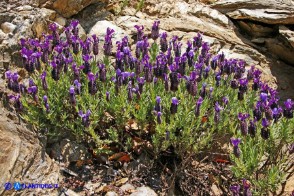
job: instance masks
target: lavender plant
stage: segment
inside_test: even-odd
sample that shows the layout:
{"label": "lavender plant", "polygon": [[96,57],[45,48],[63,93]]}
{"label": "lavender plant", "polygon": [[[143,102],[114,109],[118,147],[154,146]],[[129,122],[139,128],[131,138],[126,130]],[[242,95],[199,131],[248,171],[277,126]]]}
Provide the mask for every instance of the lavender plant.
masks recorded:
{"label": "lavender plant", "polygon": [[[173,36],[168,43],[167,32],[159,33],[159,21],[155,21],[151,31],[152,45],[144,31],[144,27],[137,25],[136,51],[131,52],[127,36],[116,43],[117,51],[113,53],[112,38],[115,32],[108,27],[103,44],[103,51],[99,50],[100,39],[95,34],[83,41],[78,36],[78,21],[74,20],[64,29],[66,37],[61,37],[56,24],[49,25],[53,34],[43,36],[41,40],[33,39],[21,40],[23,63],[31,78],[28,87],[19,83],[17,73],[6,72],[7,87],[17,94],[10,97],[23,119],[41,129],[47,129],[51,135],[56,136],[65,132],[73,134],[79,138],[90,138],[96,142],[96,148],[100,149],[108,143],[117,143],[126,151],[133,150],[123,145],[135,135],[146,141],[150,140],[155,158],[163,151],[172,146],[182,159],[208,146],[221,134],[231,137],[233,148],[231,158],[234,164],[232,170],[238,179],[247,179],[243,184],[243,190],[238,184],[231,187],[234,194],[241,190],[245,195],[265,193],[269,191],[275,191],[278,185],[282,183],[293,158],[294,128],[293,112],[294,102],[289,99],[280,107],[278,92],[261,81],[261,71],[252,66],[246,71],[245,62],[239,59],[227,59],[223,53],[214,55],[210,53],[210,46],[199,33],[183,47],[177,36]],[[138,129],[133,131],[127,125],[130,120],[135,122]],[[114,118],[114,123],[105,123],[106,113]],[[112,64],[112,54],[116,55]],[[105,54],[102,59],[100,53]]]}

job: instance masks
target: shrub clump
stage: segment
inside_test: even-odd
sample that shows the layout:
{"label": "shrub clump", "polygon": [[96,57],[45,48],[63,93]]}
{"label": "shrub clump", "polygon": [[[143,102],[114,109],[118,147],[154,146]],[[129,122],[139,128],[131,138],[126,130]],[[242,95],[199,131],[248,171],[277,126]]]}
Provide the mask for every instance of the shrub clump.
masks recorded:
{"label": "shrub clump", "polygon": [[82,42],[78,35],[78,21],[74,20],[65,29],[62,37],[55,22],[50,25],[51,34],[45,35],[40,39],[21,39],[21,54],[23,58],[23,65],[31,77],[28,86],[21,84],[17,73],[6,71],[7,87],[15,92],[10,98],[23,119],[42,130],[47,129],[49,138],[68,133],[73,134],[80,139],[85,139],[89,142],[94,141],[97,152],[102,152],[106,145],[117,145],[126,152],[138,152],[132,143],[136,137],[142,142],[141,150],[148,149],[157,158],[160,152],[172,147],[177,155],[182,159],[207,147],[220,135],[231,136],[233,168],[234,176],[238,179],[243,179],[243,188],[238,184],[232,185],[231,190],[235,196],[241,191],[246,195],[276,190],[278,185],[285,181],[286,172],[293,157],[294,129],[293,112],[294,102],[288,98],[281,107],[277,91],[261,81],[261,71],[252,66],[246,70],[244,61],[239,59],[227,59],[223,53],[214,55],[210,51],[210,46],[199,33],[183,47],[178,37],[174,36],[168,41],[166,32],[159,33],[159,21],[155,21],[152,27],[150,39],[144,33],[144,26],[136,25],[137,34],[135,51],[131,51],[128,36],[116,43],[116,52],[113,54],[113,42],[114,30],[108,28],[102,44],[99,42],[103,39],[93,35]]}

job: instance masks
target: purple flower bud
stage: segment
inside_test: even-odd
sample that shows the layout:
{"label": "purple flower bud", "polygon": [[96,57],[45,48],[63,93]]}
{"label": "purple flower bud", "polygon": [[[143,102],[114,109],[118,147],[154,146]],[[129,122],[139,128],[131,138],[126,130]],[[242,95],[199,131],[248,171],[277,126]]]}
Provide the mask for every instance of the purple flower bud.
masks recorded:
{"label": "purple flower bud", "polygon": [[195,111],[195,116],[198,117],[199,117],[200,113],[200,108],[203,102],[203,97],[202,99],[201,95],[197,101]]}
{"label": "purple flower bud", "polygon": [[244,92],[238,91],[238,100],[240,101],[244,100]]}
{"label": "purple flower bud", "polygon": [[224,106],[224,107],[228,105],[229,99],[228,101],[228,97],[224,96],[222,99]]}
{"label": "purple flower bud", "polygon": [[231,192],[232,190],[233,196],[239,196],[240,192],[240,185],[233,185],[231,186],[230,187]]}
{"label": "purple flower bud", "polygon": [[234,80],[231,80],[231,88],[233,89],[237,89],[239,86],[238,81]]}
{"label": "purple flower bud", "polygon": [[245,78],[241,79],[239,79],[240,86],[239,87],[239,91],[243,93],[247,92],[247,88],[248,80]]}
{"label": "purple flower bud", "polygon": [[98,37],[94,34],[93,36],[92,34],[93,42],[93,53],[94,55],[98,55],[99,51],[99,38],[96,38]]}
{"label": "purple flower bud", "polygon": [[179,102],[177,98],[175,96],[174,98],[173,96],[171,105],[170,110],[171,114],[176,114],[177,113],[177,109]]}
{"label": "purple flower bud", "polygon": [[206,85],[205,81],[202,85],[202,87],[200,91],[200,96],[204,99],[207,93],[206,90],[207,83]]}
{"label": "purple flower bud", "polygon": [[136,25],[134,26],[137,30],[137,41],[139,41],[143,40],[144,32],[143,33],[144,27],[145,26],[140,26]]}
{"label": "purple flower bud", "polygon": [[269,128],[268,128],[270,124],[268,120],[264,118],[262,120],[262,126],[263,126],[261,130],[261,137],[266,140],[267,139],[269,138],[270,134]]}
{"label": "purple flower bud", "polygon": [[218,123],[220,120],[220,112],[223,108],[217,103],[219,102],[216,102],[215,105],[214,109],[215,111],[214,119],[215,123]]}
{"label": "purple flower bud", "polygon": [[88,72],[88,80],[89,78],[88,87],[88,91],[91,95],[95,95],[96,94],[98,90],[97,86],[96,77],[91,71],[89,74]]}
{"label": "purple flower bud", "polygon": [[14,106],[17,112],[21,112],[23,110],[23,106],[21,101],[20,98],[20,94],[15,95],[17,96],[13,95],[8,96],[9,100],[13,100],[14,104]]}
{"label": "purple flower bud", "polygon": [[28,88],[28,92],[30,95],[31,93],[33,97],[36,102],[38,102],[38,95],[37,97],[38,90],[37,86],[32,86]]}
{"label": "purple flower bud", "polygon": [[231,138],[231,142],[233,146],[233,150],[234,154],[237,158],[239,158],[241,153],[239,147],[240,142],[241,144],[241,139],[239,138]]}
{"label": "purple flower bud", "polygon": [[109,103],[110,99],[110,92],[107,91],[106,94],[106,99]]}
{"label": "purple flower bud", "polygon": [[157,112],[157,123],[160,124],[162,123],[162,118],[161,120],[162,113],[161,112]]}
{"label": "purple flower bud", "polygon": [[244,189],[243,196],[252,196],[252,193],[250,189],[250,185],[249,181],[248,181],[245,179],[243,179],[243,185]]}
{"label": "purple flower bud", "polygon": [[260,96],[260,100],[263,102],[267,102],[268,95],[265,93],[261,93]]}
{"label": "purple flower bud", "polygon": [[193,38],[193,47],[196,48],[200,48],[202,44],[202,37],[200,33],[197,33],[197,36]]}
{"label": "purple flower bud", "polygon": [[279,108],[274,108],[272,111],[273,117],[275,124],[278,120],[278,119],[282,117],[282,113],[283,111],[281,107],[277,107]]}
{"label": "purple flower bud", "polygon": [[155,21],[153,24],[151,34],[151,38],[154,40],[158,39],[159,35],[159,27],[160,21]]}
{"label": "purple flower bud", "polygon": [[294,103],[291,99],[287,99],[284,103],[285,109],[284,107],[284,111],[283,114],[284,112],[284,117],[288,118],[289,119],[293,118],[293,109]]}
{"label": "purple flower bud", "polygon": [[84,114],[80,109],[79,114],[79,115],[82,119],[82,123],[85,127],[89,127],[90,123],[90,119],[89,118],[91,114],[91,111],[90,110],[86,110],[88,111]]}
{"label": "purple flower bud", "polygon": [[154,109],[155,111],[160,112],[162,111],[161,101],[161,97],[159,96],[157,96],[156,99],[156,103]]}
{"label": "purple flower bud", "polygon": [[253,137],[255,137],[256,133],[256,119],[252,120],[251,119],[249,123],[248,130],[249,134]]}
{"label": "purple flower bud", "polygon": [[168,47],[167,38],[167,34],[168,33],[164,32],[160,35],[160,48],[163,53],[167,51]]}
{"label": "purple flower bud", "polygon": [[74,107],[76,103],[75,94],[75,90],[74,86],[71,86],[69,90],[69,94],[70,102]]}
{"label": "purple flower bud", "polygon": [[179,82],[178,73],[173,71],[170,73],[170,80],[171,84],[170,89],[172,91],[177,91],[178,89]]}
{"label": "purple flower bud", "polygon": [[79,33],[79,28],[78,27],[79,21],[77,20],[72,20],[70,24],[70,26],[72,29],[73,36],[74,34],[77,38]]}
{"label": "purple flower bud", "polygon": [[41,77],[42,84],[43,90],[47,91],[48,89],[48,87],[46,79],[46,71],[45,71],[41,74],[40,78]]}
{"label": "purple flower bud", "polygon": [[240,113],[238,114],[238,118],[240,121],[240,127],[242,135],[247,135],[248,131],[248,128],[246,120],[249,116],[249,114],[244,114]]}
{"label": "purple flower bud", "polygon": [[112,47],[113,46],[112,43],[112,37],[115,31],[113,29],[107,28],[107,31],[105,37],[105,42],[103,47],[104,49],[104,55],[109,56],[111,55]]}

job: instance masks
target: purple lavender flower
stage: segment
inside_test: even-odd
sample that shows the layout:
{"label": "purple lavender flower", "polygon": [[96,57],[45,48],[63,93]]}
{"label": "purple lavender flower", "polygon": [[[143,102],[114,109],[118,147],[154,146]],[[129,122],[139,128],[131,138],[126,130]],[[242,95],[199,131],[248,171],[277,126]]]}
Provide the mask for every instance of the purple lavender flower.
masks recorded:
{"label": "purple lavender flower", "polygon": [[252,196],[252,193],[250,189],[250,185],[249,181],[248,181],[245,179],[243,179],[243,187],[244,189],[243,196]]}
{"label": "purple lavender flower", "polygon": [[88,72],[88,81],[89,79],[88,86],[88,91],[91,95],[95,95],[96,94],[98,90],[97,85],[96,78],[95,73],[94,75],[91,71],[89,74]]}
{"label": "purple lavender flower", "polygon": [[38,102],[38,95],[37,97],[38,90],[37,86],[32,86],[28,88],[28,93],[32,95],[34,100],[37,102]]}
{"label": "purple lavender flower", "polygon": [[90,62],[89,64],[89,62],[92,57],[93,56],[91,56],[87,54],[85,55],[83,55],[83,65],[80,67],[82,68],[84,73],[87,74],[90,72],[91,72]]}
{"label": "purple lavender flower", "polygon": [[130,103],[133,99],[133,90],[131,80],[128,85],[127,92],[128,90],[128,100]]}
{"label": "purple lavender flower", "polygon": [[151,37],[154,41],[158,39],[159,35],[159,27],[160,21],[155,21],[153,24],[151,33]]}
{"label": "purple lavender flower", "polygon": [[93,42],[93,53],[94,55],[98,55],[99,51],[99,38],[96,38],[98,37],[94,34],[93,36],[92,34]]}
{"label": "purple lavender flower", "polygon": [[252,88],[255,92],[256,91],[260,88],[260,79],[258,78],[254,78],[253,81]]}
{"label": "purple lavender flower", "polygon": [[76,105],[75,90],[74,86],[71,86],[69,90],[69,99],[70,103],[74,106]]}
{"label": "purple lavender flower", "polygon": [[107,28],[107,31],[105,37],[105,42],[103,47],[104,49],[104,55],[108,56],[111,55],[112,47],[112,37],[115,31],[113,29]]}
{"label": "purple lavender flower", "polygon": [[144,34],[143,29],[144,31],[144,26],[143,25],[141,26],[137,25],[133,26],[137,29],[137,41],[139,41],[143,40]]}
{"label": "purple lavender flower", "polygon": [[239,158],[241,153],[239,147],[240,142],[241,144],[241,139],[239,138],[231,138],[231,142],[233,146],[233,150],[234,154],[237,158]]}
{"label": "purple lavender flower", "polygon": [[76,56],[79,52],[79,51],[80,47],[79,49],[80,44],[79,40],[80,40],[77,36],[73,36],[71,37],[72,43],[73,52]]}
{"label": "purple lavender flower", "polygon": [[198,49],[199,48],[201,47],[202,43],[202,37],[200,33],[197,33],[197,36],[193,38],[193,47]]}
{"label": "purple lavender flower", "polygon": [[223,108],[217,103],[219,102],[216,102],[215,105],[214,109],[215,111],[214,119],[215,123],[218,123],[220,120],[220,112]]}
{"label": "purple lavender flower", "polygon": [[51,61],[51,63],[50,63],[52,67],[51,75],[54,80],[57,81],[59,80],[60,76],[60,72],[58,70],[57,65],[55,61]]}
{"label": "purple lavender flower", "polygon": [[57,27],[58,28],[56,23],[53,23],[49,25],[49,29],[52,31],[53,41],[53,46],[54,46],[58,45],[60,41],[59,34],[57,31]]}
{"label": "purple lavender flower", "polygon": [[43,90],[47,91],[48,89],[48,87],[46,79],[46,71],[45,71],[41,74],[40,78],[41,78]]}
{"label": "purple lavender flower", "polygon": [[81,95],[81,84],[78,80],[74,80],[75,92],[75,93],[79,95],[80,93]]}
{"label": "purple lavender flower", "polygon": [[261,104],[262,103],[258,102],[257,103],[254,110],[253,111],[253,115],[257,120],[258,122],[262,117]]}
{"label": "purple lavender flower", "polygon": [[221,77],[221,73],[220,72],[216,72],[215,78],[216,82],[216,86],[219,87],[220,85]]}
{"label": "purple lavender flower", "polygon": [[21,101],[20,98],[20,94],[15,95],[17,96],[13,95],[9,95],[8,97],[10,101],[11,99],[14,103],[14,106],[17,112],[21,112],[23,110],[23,106]]}
{"label": "purple lavender flower", "polygon": [[231,81],[230,85],[232,89],[236,89],[240,86],[239,85],[238,81],[234,80],[231,80]]}
{"label": "purple lavender flower", "polygon": [[275,107],[272,111],[273,117],[275,124],[278,120],[278,119],[282,117],[282,115],[283,109],[280,107],[276,108]]}
{"label": "purple lavender flower", "polygon": [[171,114],[176,114],[177,112],[179,101],[175,96],[174,98],[173,96],[171,105],[170,110]]}
{"label": "purple lavender flower", "polygon": [[207,84],[204,82],[202,85],[202,87],[200,91],[200,96],[204,99],[206,96],[207,92],[206,88]]}
{"label": "purple lavender flower", "polygon": [[240,122],[240,127],[242,135],[247,135],[248,131],[248,128],[246,120],[249,116],[250,115],[246,113],[246,114],[239,113],[238,116],[238,118]]}
{"label": "purple lavender flower", "polygon": [[88,111],[84,114],[81,109],[79,112],[79,115],[82,119],[82,123],[84,126],[85,127],[89,127],[90,123],[90,118],[89,118],[91,114],[91,111],[90,110],[86,110]]}
{"label": "purple lavender flower", "polygon": [[198,117],[199,117],[200,113],[200,108],[203,102],[203,97],[202,99],[201,95],[197,101],[195,111],[195,116]]}
{"label": "purple lavender flower", "polygon": [[137,79],[138,83],[139,89],[140,94],[142,94],[143,90],[143,87],[145,82],[145,78],[143,77],[141,77]]}
{"label": "purple lavender flower", "polygon": [[181,55],[181,51],[182,43],[180,42],[175,42],[174,45],[174,51],[175,57],[180,57]]}
{"label": "purple lavender flower", "polygon": [[190,74],[190,76],[187,81],[186,86],[186,88],[189,94],[193,96],[196,96],[197,92],[197,86],[196,77],[197,75],[195,71],[192,71]]}
{"label": "purple lavender flower", "polygon": [[252,136],[250,137],[255,137],[256,133],[256,121],[257,121],[255,118],[254,120],[250,120],[248,128],[248,133]]}
{"label": "purple lavender flower", "polygon": [[157,123],[160,124],[162,123],[162,118],[161,120],[162,113],[161,112],[157,112]]}
{"label": "purple lavender flower", "polygon": [[187,54],[188,62],[188,66],[191,67],[192,67],[192,66],[194,62],[194,57],[195,55],[194,50],[190,50]]}
{"label": "purple lavender flower", "polygon": [[164,78],[164,86],[166,91],[169,91],[170,90],[170,86],[167,74],[165,73],[163,74]]}
{"label": "purple lavender flower", "polygon": [[226,96],[225,95],[222,99],[224,107],[226,107],[228,105],[229,101],[228,97]]}
{"label": "purple lavender flower", "polygon": [[161,102],[161,98],[162,97],[158,96],[156,98],[156,103],[154,109],[156,112],[161,112],[162,110]]}
{"label": "purple lavender flower", "polygon": [[160,48],[163,53],[167,51],[168,47],[167,38],[167,34],[168,33],[164,32],[160,35]]}
{"label": "purple lavender flower", "polygon": [[294,103],[291,99],[287,99],[284,103],[285,108],[284,109],[284,113],[283,111],[284,117],[285,117],[289,119],[293,118],[293,109]]}
{"label": "purple lavender flower", "polygon": [[153,72],[152,65],[148,62],[147,62],[144,67],[144,70],[146,82],[150,83],[151,81],[152,83],[153,77]]}
{"label": "purple lavender flower", "polygon": [[104,64],[100,64],[99,67],[99,79],[101,82],[105,82],[106,80],[106,73],[107,71]]}
{"label": "purple lavender flower", "polygon": [[261,92],[260,96],[260,100],[263,102],[267,102],[268,95],[265,93]]}
{"label": "purple lavender flower", "polygon": [[175,66],[171,65],[173,66],[170,66],[171,74],[170,72],[170,76],[169,74],[171,84],[170,89],[172,91],[177,91],[178,89],[179,81],[180,83],[178,76],[178,72],[177,74]]}
{"label": "purple lavender flower", "polygon": [[201,55],[202,57],[206,57],[207,54],[210,48],[209,44],[207,42],[203,42],[205,43],[202,43]]}
{"label": "purple lavender flower", "polygon": [[270,135],[269,128],[268,128],[270,124],[270,122],[265,118],[263,118],[262,121],[262,126],[263,126],[261,130],[261,137],[266,140],[267,139],[268,139]]}
{"label": "purple lavender flower", "polygon": [[[206,66],[208,67],[205,67],[203,74],[204,79],[207,79],[209,75],[210,70],[210,66]],[[216,78],[217,83],[220,83],[217,81],[220,81],[221,77],[220,79],[220,74],[218,75],[217,73]]]}
{"label": "purple lavender flower", "polygon": [[109,103],[110,99],[110,92],[107,91],[106,94],[106,99]]}
{"label": "purple lavender flower", "polygon": [[71,29],[72,27],[72,32],[74,36],[78,37],[79,33],[79,27],[78,29],[79,21],[77,20],[72,20],[70,24]]}
{"label": "purple lavender flower", "polygon": [[211,99],[212,97],[213,89],[214,91],[213,87],[210,87],[209,90],[209,94],[208,98]]}
{"label": "purple lavender flower", "polygon": [[43,99],[46,110],[47,114],[50,110],[48,100],[48,98],[45,94],[43,97]]}
{"label": "purple lavender flower", "polygon": [[239,196],[240,192],[240,185],[233,185],[231,186],[230,187],[231,192],[232,190],[233,196]]}

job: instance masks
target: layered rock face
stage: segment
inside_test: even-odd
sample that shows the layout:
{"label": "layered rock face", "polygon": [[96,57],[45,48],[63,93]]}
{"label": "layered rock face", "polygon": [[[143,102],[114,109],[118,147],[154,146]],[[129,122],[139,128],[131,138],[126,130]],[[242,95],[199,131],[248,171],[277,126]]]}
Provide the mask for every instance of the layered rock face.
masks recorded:
{"label": "layered rock face", "polygon": [[[1,186],[0,191],[0,195],[12,195],[14,192],[13,188],[10,190],[5,190],[3,185],[8,182],[12,184],[15,182],[25,183],[60,184],[62,179],[59,173],[59,167],[45,152],[45,146],[40,143],[37,134],[28,129],[24,123],[19,124],[17,117],[13,114],[3,109],[1,104],[0,113],[0,182]],[[19,192],[18,193],[22,195],[28,195],[32,193],[40,195],[50,195],[58,193],[58,189],[26,189]]]}

